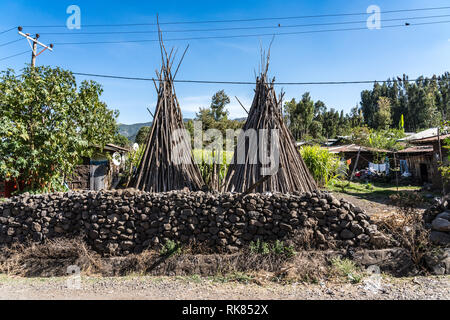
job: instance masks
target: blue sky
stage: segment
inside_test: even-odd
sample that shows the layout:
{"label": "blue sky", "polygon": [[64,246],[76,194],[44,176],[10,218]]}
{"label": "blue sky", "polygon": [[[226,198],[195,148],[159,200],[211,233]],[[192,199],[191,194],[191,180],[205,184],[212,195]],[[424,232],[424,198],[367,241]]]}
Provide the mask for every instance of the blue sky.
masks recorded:
{"label": "blue sky", "polygon": [[[422,75],[440,74],[450,70],[450,23],[374,30],[348,31],[277,36],[273,42],[269,74],[281,82],[340,81],[361,80],[382,80],[405,73],[412,78]],[[378,5],[382,10],[381,19],[416,17],[450,14],[450,9],[443,10],[389,14],[382,11],[392,10],[450,6],[448,0],[409,1],[351,0],[327,1],[143,1],[60,1],[45,1],[1,0],[0,5],[0,31],[19,26],[65,25],[67,17],[66,8],[73,3],[81,8],[82,32],[107,31],[154,31],[155,27],[148,26],[83,28],[83,24],[153,23],[158,13],[161,22],[261,18],[363,12],[371,5]],[[260,45],[267,49],[271,36],[260,37],[179,41],[166,41],[166,47],[176,47],[182,52],[188,43],[190,47],[177,76],[178,79],[242,81],[254,81],[254,74],[260,60]],[[53,53],[45,53],[38,57],[37,64],[57,66],[80,72],[152,78],[160,65],[159,47],[156,42],[84,45],[56,45]],[[104,87],[103,100],[112,108],[120,111],[119,122],[126,124],[150,121],[146,108],[154,109],[156,95],[153,83],[96,78]],[[198,108],[209,106],[211,95],[223,88],[230,97],[237,96],[247,107],[252,101],[254,85],[222,85],[177,83],[176,90],[185,117],[193,117]],[[330,107],[347,112],[359,102],[361,90],[372,87],[366,84],[330,86],[284,86],[285,99],[298,98],[308,90],[314,100],[322,100]],[[45,43],[150,39],[156,38],[155,34],[76,35],[76,31],[59,28],[28,27],[25,32],[42,34],[40,40]],[[364,16],[343,16],[291,20],[196,24],[164,25],[162,31],[210,28],[263,26],[354,21],[366,20]],[[166,33],[165,39],[183,37],[269,33],[268,29],[257,30]],[[30,54],[0,61],[0,71],[10,67],[19,70],[30,60]],[[0,47],[0,59],[28,49],[26,40]],[[289,28],[281,31],[302,31],[366,26],[360,25],[344,25]],[[245,116],[245,113],[233,97],[229,110],[232,118]],[[20,38],[14,31],[0,35],[0,44]],[[446,18],[424,19],[420,22],[450,20],[450,16]],[[71,35],[45,35],[45,32],[67,32]],[[403,23],[398,22],[382,22],[382,26]],[[77,80],[85,79],[78,75]]]}

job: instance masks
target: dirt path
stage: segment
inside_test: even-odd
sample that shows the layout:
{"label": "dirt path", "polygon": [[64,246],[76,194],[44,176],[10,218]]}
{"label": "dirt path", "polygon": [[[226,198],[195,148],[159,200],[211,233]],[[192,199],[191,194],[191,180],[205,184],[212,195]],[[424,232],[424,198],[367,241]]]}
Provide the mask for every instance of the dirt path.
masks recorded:
{"label": "dirt path", "polygon": [[125,299],[129,300],[154,299],[160,300],[177,299],[198,299],[202,300],[215,299],[223,300],[234,299],[320,299],[392,299],[396,300],[413,299],[450,299],[450,276],[405,278],[401,279],[387,278],[381,279],[380,290],[371,291],[367,286],[365,280],[358,284],[325,283],[315,284],[303,284],[297,283],[285,285],[269,282],[259,285],[254,283],[248,284],[234,282],[222,283],[209,279],[194,277],[137,277],[105,278],[83,277],[81,283],[81,289],[67,289],[67,278],[35,278],[35,279],[0,276],[0,299],[108,299]]}
{"label": "dirt path", "polygon": [[[371,216],[379,218],[392,214],[396,213],[398,207],[391,205],[390,198],[380,196],[367,198],[362,196],[350,195],[345,193],[333,192],[333,196],[334,194],[337,199],[344,199],[359,207],[367,212]],[[428,203],[421,203],[418,206],[419,213],[424,211],[431,205]]]}

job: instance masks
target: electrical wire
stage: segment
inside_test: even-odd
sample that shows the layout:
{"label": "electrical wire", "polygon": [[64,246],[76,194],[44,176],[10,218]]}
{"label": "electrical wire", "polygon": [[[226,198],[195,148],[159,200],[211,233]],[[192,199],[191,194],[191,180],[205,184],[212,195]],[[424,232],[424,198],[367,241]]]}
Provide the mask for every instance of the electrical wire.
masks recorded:
{"label": "electrical wire", "polygon": [[2,58],[0,60],[1,61],[12,58],[17,56],[22,55],[26,53],[28,53],[31,51],[29,50],[19,53],[9,56]]}
{"label": "electrical wire", "polygon": [[[355,81],[331,81],[309,82],[277,82],[273,85],[334,85],[357,84],[384,83],[387,83],[393,80],[357,80]],[[141,81],[150,81],[161,82],[167,80],[161,80],[153,78],[132,77],[111,75],[99,74],[72,72],[75,75],[90,77],[94,77],[114,79],[124,80]],[[203,80],[184,80],[174,79],[173,82],[184,83],[209,84],[219,84],[242,85],[254,85],[256,82],[242,81],[225,81]],[[414,82],[419,79],[407,79],[401,81]]]}
{"label": "electrical wire", "polygon": [[[218,28],[201,29],[169,30],[164,30],[164,33],[173,33],[196,32],[224,31],[246,30],[261,29],[272,29],[289,28],[304,27],[317,26],[338,25],[353,24],[366,23],[366,20],[360,20],[358,21],[332,22],[328,23],[316,23],[306,24],[267,26],[240,27]],[[146,31],[109,31],[97,32],[48,32],[40,33],[40,35],[74,36],[77,35],[99,35],[122,34],[142,34],[157,33],[157,30],[148,30]],[[450,13],[446,15],[437,15],[431,16],[411,17],[397,18],[387,19],[383,19],[379,22],[387,22],[407,20],[428,19],[435,18],[450,17]]]}
{"label": "electrical wire", "polygon": [[[299,16],[279,17],[254,18],[246,19],[235,19],[217,20],[195,21],[182,21],[164,22],[160,22],[159,25],[192,24],[220,23],[245,22],[263,21],[274,20],[286,20],[297,19],[316,18],[329,17],[350,16],[365,15],[369,15],[372,13],[362,12],[357,13],[340,13],[332,14],[310,15]],[[83,27],[118,27],[141,26],[155,26],[159,24],[156,23],[134,23],[130,24],[84,24]],[[448,5],[447,7],[433,7],[425,8],[403,9],[382,11],[383,14],[405,12],[411,12],[424,11],[439,10],[450,9]],[[67,27],[64,25],[30,25],[23,27],[32,28],[56,28]]]}
{"label": "electrical wire", "polygon": [[21,38],[8,42],[1,44],[0,43],[0,47],[6,46],[20,41],[23,40],[24,40],[24,38]]}
{"label": "electrical wire", "polygon": [[17,28],[15,27],[8,29],[1,32],[0,31],[0,35],[14,30]]}
{"label": "electrical wire", "polygon": [[[347,31],[366,30],[369,28],[365,27],[358,27],[356,28],[330,29],[289,32],[274,33],[252,34],[231,35],[215,36],[196,37],[180,38],[174,38],[164,39],[164,41],[180,41],[195,40],[216,39],[239,38],[257,37],[266,36],[276,36],[285,35],[306,34],[319,33],[334,32]],[[143,39],[139,40],[128,40],[106,41],[73,42],[66,42],[55,43],[53,44],[61,46],[68,45],[79,45],[102,44],[108,44],[131,43],[158,42],[160,40],[154,39]],[[417,23],[409,23],[394,25],[383,26],[382,28],[393,28],[435,24],[448,23],[450,22],[450,19],[445,21],[440,21]]]}

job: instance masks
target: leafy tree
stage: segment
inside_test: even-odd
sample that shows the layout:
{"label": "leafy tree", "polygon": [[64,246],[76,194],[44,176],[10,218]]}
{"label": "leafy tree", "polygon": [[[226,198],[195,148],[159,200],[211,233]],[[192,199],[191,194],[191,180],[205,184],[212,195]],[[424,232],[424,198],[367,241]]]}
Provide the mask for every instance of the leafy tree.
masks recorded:
{"label": "leafy tree", "polygon": [[212,98],[211,106],[210,107],[211,113],[215,121],[220,121],[227,118],[229,112],[225,109],[226,105],[230,103],[230,99],[223,90],[221,90],[214,94]]}
{"label": "leafy tree", "polygon": [[215,125],[216,121],[213,114],[212,110],[209,108],[200,108],[198,113],[196,113],[195,121],[201,121],[202,123],[202,130],[205,131],[212,128],[215,128]]}
{"label": "leafy tree", "polygon": [[117,132],[116,133],[114,136],[112,143],[115,145],[123,147],[129,147],[131,143],[131,141],[125,136]]}
{"label": "leafy tree", "polygon": [[284,108],[285,110],[288,122],[288,125],[295,139],[298,140],[309,134],[309,128],[313,121],[314,117],[315,108],[314,103],[311,99],[309,92],[303,93],[303,95],[301,100],[297,103],[295,99],[293,99],[285,104]]}
{"label": "leafy tree", "polygon": [[151,127],[149,126],[144,126],[140,128],[136,136],[135,141],[137,143],[140,145],[144,145],[146,143],[147,139],[151,132]]}
{"label": "leafy tree", "polygon": [[380,97],[378,100],[378,109],[376,113],[375,114],[375,119],[376,127],[379,129],[389,129],[390,126],[392,122],[391,113],[391,107],[389,98],[385,97]]}
{"label": "leafy tree", "polygon": [[83,156],[91,155],[96,145],[103,148],[105,144],[113,141],[117,128],[116,119],[119,112],[109,110],[104,102],[100,101],[102,90],[100,85],[92,81],[84,81],[78,88],[73,73],[59,68],[43,67],[32,68],[26,67],[20,76],[16,75],[12,69],[1,73],[0,82],[0,155],[0,176],[9,180],[14,179],[24,182],[26,188],[31,190],[50,191],[61,189],[65,178],[73,169]]}
{"label": "leafy tree", "polygon": [[410,81],[408,77],[404,75],[393,80],[389,79],[383,84],[375,83],[372,90],[364,90],[361,94],[361,109],[364,116],[365,124],[372,128],[378,128],[376,121],[378,108],[378,102],[381,96],[389,99],[391,110],[391,116],[390,128],[397,127],[401,120],[402,114],[404,118],[404,130],[415,132],[426,128],[438,126],[441,120],[448,120],[450,116],[449,111],[450,101],[449,86],[450,74],[447,72],[440,76],[434,76],[430,78],[419,77],[416,81]]}
{"label": "leafy tree", "polygon": [[325,110],[327,109],[325,103],[320,100],[319,100],[314,103],[314,117],[317,117],[327,111]]}

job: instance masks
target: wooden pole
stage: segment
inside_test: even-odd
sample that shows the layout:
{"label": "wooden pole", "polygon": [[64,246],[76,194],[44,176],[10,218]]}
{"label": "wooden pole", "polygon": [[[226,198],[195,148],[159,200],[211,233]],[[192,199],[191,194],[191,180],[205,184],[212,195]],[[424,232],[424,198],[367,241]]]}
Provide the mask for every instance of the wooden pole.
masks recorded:
{"label": "wooden pole", "polygon": [[361,145],[358,151],[357,157],[354,167],[352,171],[352,173],[350,177],[350,181],[352,181],[354,175],[359,161],[361,150]]}
{"label": "wooden pole", "polygon": [[38,35],[37,34],[35,38],[33,38],[37,41],[33,41],[32,47],[32,51],[31,66],[33,68],[35,68],[36,60],[37,44]]}
{"label": "wooden pole", "polygon": [[[443,163],[442,152],[441,142],[440,135],[440,129],[438,126],[437,130],[438,140],[439,156],[439,160],[440,164],[438,164],[438,168],[440,165],[441,167]],[[442,177],[443,176],[438,173],[440,172],[436,173],[439,174],[441,177],[442,187],[442,195],[445,196],[445,189],[444,180]]]}
{"label": "wooden pole", "polygon": [[396,180],[396,184],[397,194],[399,191],[398,174],[397,167],[397,162],[396,155],[397,151],[395,149],[394,152],[394,160],[395,172]]}

